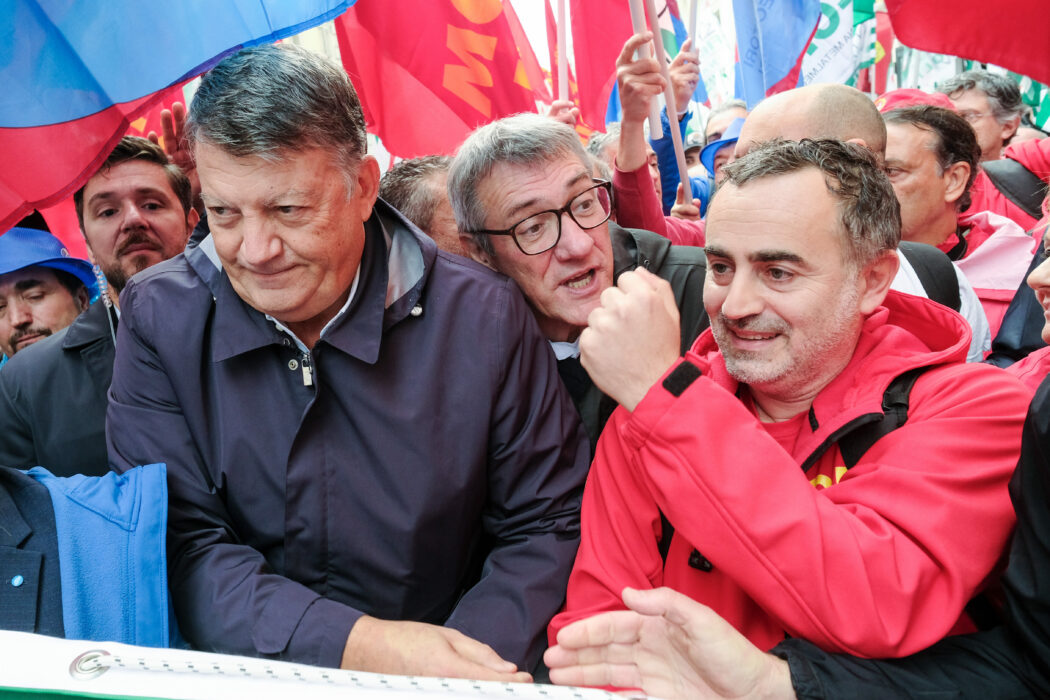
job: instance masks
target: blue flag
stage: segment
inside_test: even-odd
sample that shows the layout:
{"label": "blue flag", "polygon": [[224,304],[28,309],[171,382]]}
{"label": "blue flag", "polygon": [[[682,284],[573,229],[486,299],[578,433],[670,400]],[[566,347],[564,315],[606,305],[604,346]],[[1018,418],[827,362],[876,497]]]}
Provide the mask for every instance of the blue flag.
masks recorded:
{"label": "blue flag", "polygon": [[736,27],[738,62],[736,68],[736,95],[747,102],[748,108],[752,108],[766,96],[797,86],[804,52],[817,28],[821,15],[820,0],[733,0],[734,19]]}

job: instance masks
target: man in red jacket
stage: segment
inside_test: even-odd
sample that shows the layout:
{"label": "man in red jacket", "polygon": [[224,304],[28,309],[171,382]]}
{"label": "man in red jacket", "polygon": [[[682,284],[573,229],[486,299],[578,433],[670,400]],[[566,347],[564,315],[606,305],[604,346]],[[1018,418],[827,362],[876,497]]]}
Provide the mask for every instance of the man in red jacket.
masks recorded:
{"label": "man in red jacket", "polygon": [[[582,543],[568,587],[565,610],[552,620],[550,638],[571,621],[622,607],[622,589],[669,586],[712,608],[760,648],[768,649],[788,635],[812,641],[823,648],[867,656],[899,656],[924,648],[954,630],[972,628],[962,610],[994,570],[1014,522],[1006,486],[1018,456],[1020,432],[1030,391],[994,368],[964,363],[969,337],[963,318],[931,301],[889,290],[897,268],[901,218],[891,185],[867,149],[839,141],[767,143],[727,168],[728,177],[709,210],[704,303],[712,323],[683,358],[678,355],[676,314],[665,285],[644,272],[626,273],[604,294],[580,339],[583,365],[599,387],[621,404],[604,431],[584,492]],[[904,393],[907,417],[866,442],[862,426],[883,426],[886,397],[900,396],[903,375],[915,381]]]}

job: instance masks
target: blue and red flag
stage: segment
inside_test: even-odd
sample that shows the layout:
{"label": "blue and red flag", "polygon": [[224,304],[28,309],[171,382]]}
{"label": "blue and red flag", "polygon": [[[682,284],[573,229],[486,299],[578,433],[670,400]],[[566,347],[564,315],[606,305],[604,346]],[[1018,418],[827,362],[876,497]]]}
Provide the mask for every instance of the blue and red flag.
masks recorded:
{"label": "blue and red flag", "polygon": [[8,40],[0,43],[0,181],[0,231],[8,229],[32,209],[53,205],[80,187],[98,167],[132,122],[163,97],[163,91],[206,70],[231,51],[293,35],[337,16],[357,0],[210,0],[206,2],[147,3],[112,0],[105,3],[70,2],[66,0],[10,0],[0,4],[0,26]]}
{"label": "blue and red flag", "polygon": [[767,96],[796,87],[798,83],[804,53],[816,30],[821,16],[820,0],[732,0],[736,31],[738,62],[736,69],[736,96],[745,101],[750,109]]}

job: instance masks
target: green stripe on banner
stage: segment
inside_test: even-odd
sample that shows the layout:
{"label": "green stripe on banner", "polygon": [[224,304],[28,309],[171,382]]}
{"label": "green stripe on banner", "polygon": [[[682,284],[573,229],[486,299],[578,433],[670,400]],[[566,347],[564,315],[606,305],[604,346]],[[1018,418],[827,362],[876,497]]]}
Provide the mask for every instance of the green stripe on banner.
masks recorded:
{"label": "green stripe on banner", "polygon": [[100,694],[85,692],[81,693],[77,692],[41,689],[31,689],[0,687],[0,700],[67,700],[71,698],[79,698],[103,700],[166,700],[163,698],[155,696],[136,695],[132,696],[108,694]]}

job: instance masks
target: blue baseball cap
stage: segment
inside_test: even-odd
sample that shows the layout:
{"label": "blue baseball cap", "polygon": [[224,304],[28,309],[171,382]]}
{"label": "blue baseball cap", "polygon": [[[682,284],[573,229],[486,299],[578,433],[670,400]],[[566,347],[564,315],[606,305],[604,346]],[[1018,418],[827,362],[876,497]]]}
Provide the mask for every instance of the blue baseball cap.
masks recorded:
{"label": "blue baseball cap", "polygon": [[49,232],[31,228],[15,227],[0,236],[0,276],[28,267],[35,266],[47,267],[71,274],[83,282],[93,298],[97,293],[97,282],[91,264],[84,260],[72,257],[59,239]]}
{"label": "blue baseball cap", "polygon": [[740,117],[731,122],[729,126],[724,131],[721,138],[708,144],[701,152],[700,156],[700,160],[709,174],[714,176],[714,161],[717,154],[723,147],[734,144],[738,139],[746,118]]}

